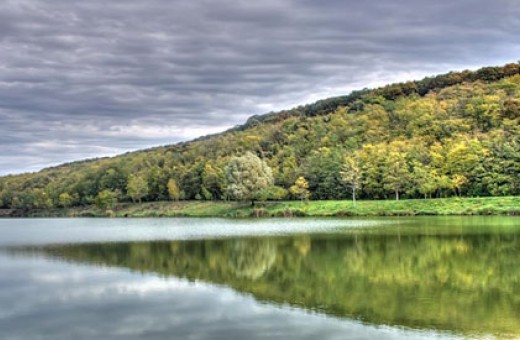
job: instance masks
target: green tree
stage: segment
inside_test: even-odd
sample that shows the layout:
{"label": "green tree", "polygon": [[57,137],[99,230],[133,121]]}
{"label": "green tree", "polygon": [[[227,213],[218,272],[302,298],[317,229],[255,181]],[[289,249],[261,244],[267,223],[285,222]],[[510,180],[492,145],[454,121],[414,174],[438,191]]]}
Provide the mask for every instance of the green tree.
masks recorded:
{"label": "green tree", "polygon": [[74,199],[69,193],[65,192],[60,194],[58,199],[59,203],[60,206],[64,208],[68,208],[73,204],[74,200]]}
{"label": "green tree", "polygon": [[395,194],[395,199],[399,200],[401,191],[404,191],[409,184],[410,180],[410,174],[404,153],[390,148],[391,152],[390,150],[385,163],[384,174],[384,185],[385,189],[393,191]]}
{"label": "green tree", "polygon": [[343,152],[337,149],[331,149],[326,147],[322,147],[312,152],[306,159],[302,167],[304,176],[309,184],[309,189],[312,194],[312,199],[340,199],[345,197],[346,185],[343,181],[340,174],[343,157]]}
{"label": "green tree", "polygon": [[224,175],[222,169],[215,165],[211,162],[206,162],[203,169],[202,178],[202,186],[201,191],[206,200],[217,199],[222,196],[222,190],[224,179]]}
{"label": "green tree", "polygon": [[119,190],[121,191],[125,190],[127,182],[127,177],[125,173],[127,171],[120,166],[115,166],[110,168],[103,172],[99,173],[101,176],[98,181],[98,184],[101,189]]}
{"label": "green tree", "polygon": [[362,183],[363,193],[370,198],[383,198],[386,196],[383,186],[383,170],[385,163],[385,150],[386,146],[382,147],[381,145],[365,144],[360,151],[360,160],[362,167],[363,178]]}
{"label": "green tree", "polygon": [[167,198],[167,184],[169,176],[166,169],[161,166],[162,161],[158,161],[159,164],[153,165],[147,170],[146,177],[149,189],[147,195],[149,199],[156,200],[162,200]]}
{"label": "green tree", "polygon": [[411,175],[415,186],[418,191],[426,198],[429,197],[430,199],[432,195],[438,188],[438,176],[437,171],[430,166],[424,165],[416,160],[413,165],[413,171]]}
{"label": "green tree", "polygon": [[286,198],[288,194],[287,190],[281,187],[277,186],[272,186],[261,190],[259,194],[259,199],[262,200],[282,200]]}
{"label": "green tree", "polygon": [[118,196],[117,192],[111,190],[105,189],[98,194],[95,199],[95,203],[98,208],[103,209],[110,209],[114,207],[117,203],[118,201]]}
{"label": "green tree", "polygon": [[133,202],[137,201],[141,203],[142,198],[148,195],[149,189],[147,180],[144,177],[131,174],[128,179],[127,190],[128,195],[129,195]]}
{"label": "green tree", "polygon": [[34,203],[34,208],[41,209],[48,209],[52,207],[53,203],[49,196],[47,192],[43,189],[35,188],[37,189],[33,189],[33,194],[34,198],[33,205]]}
{"label": "green tree", "polygon": [[204,162],[198,161],[189,168],[187,170],[183,175],[181,179],[180,183],[182,187],[185,192],[187,199],[196,199],[197,195],[201,198],[201,192],[203,184],[202,181],[202,175],[204,171]]}
{"label": "green tree", "polygon": [[274,181],[271,168],[266,163],[251,152],[248,152],[242,156],[232,158],[225,170],[227,185],[227,192],[230,198],[242,201],[250,200],[253,206],[261,190],[269,187],[273,185]]}

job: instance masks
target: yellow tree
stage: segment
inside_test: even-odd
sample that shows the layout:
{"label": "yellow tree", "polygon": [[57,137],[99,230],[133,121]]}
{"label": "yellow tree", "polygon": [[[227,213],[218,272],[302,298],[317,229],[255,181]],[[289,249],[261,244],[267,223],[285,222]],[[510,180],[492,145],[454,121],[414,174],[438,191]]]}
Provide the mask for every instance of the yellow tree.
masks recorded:
{"label": "yellow tree", "polygon": [[341,176],[344,182],[351,188],[353,205],[356,206],[356,191],[360,188],[361,184],[362,176],[362,169],[360,165],[359,156],[359,152],[355,152],[354,154],[346,156],[342,167]]}
{"label": "yellow tree", "polygon": [[127,186],[127,192],[133,202],[137,201],[141,203],[142,198],[148,195],[149,189],[147,179],[141,176],[131,175],[129,176]]}
{"label": "yellow tree", "polygon": [[387,154],[384,170],[384,189],[393,191],[395,194],[395,199],[399,200],[400,196],[400,192],[404,191],[409,184],[410,180],[410,173],[409,171],[405,152],[399,150],[400,142],[397,142],[389,144],[388,155]]}
{"label": "yellow tree", "polygon": [[308,199],[310,195],[310,193],[308,189],[309,187],[307,180],[302,176],[300,176],[290,188],[289,190],[292,195],[301,199],[301,200]]}
{"label": "yellow tree", "polygon": [[463,175],[456,174],[452,179],[452,184],[455,189],[455,193],[460,197],[462,197],[461,187],[465,184],[467,183],[468,179]]}
{"label": "yellow tree", "polygon": [[181,193],[176,181],[174,180],[176,179],[170,178],[167,185],[169,197],[172,200],[177,201],[180,199]]}

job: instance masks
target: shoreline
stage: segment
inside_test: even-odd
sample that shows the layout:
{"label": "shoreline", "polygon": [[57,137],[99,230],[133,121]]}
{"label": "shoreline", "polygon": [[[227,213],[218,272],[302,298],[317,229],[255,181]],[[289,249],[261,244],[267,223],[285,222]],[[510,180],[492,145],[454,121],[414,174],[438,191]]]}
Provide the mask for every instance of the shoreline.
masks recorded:
{"label": "shoreline", "polygon": [[357,202],[355,207],[349,200],[333,201],[279,201],[257,202],[253,208],[250,203],[242,202],[208,201],[166,201],[138,203],[119,203],[111,209],[102,209],[92,206],[44,210],[32,210],[26,211],[10,209],[0,209],[0,218],[49,217],[109,217],[128,218],[151,217],[213,217],[236,218],[259,217],[312,217],[385,216],[449,216],[498,215],[520,216],[520,196],[508,196],[506,197],[467,198],[412,199],[395,201],[391,200],[361,200]]}

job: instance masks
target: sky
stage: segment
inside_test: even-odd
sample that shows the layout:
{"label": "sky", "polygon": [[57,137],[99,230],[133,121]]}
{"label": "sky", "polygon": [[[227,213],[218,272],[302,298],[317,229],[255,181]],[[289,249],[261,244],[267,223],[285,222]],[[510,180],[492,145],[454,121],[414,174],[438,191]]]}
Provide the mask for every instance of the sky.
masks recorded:
{"label": "sky", "polygon": [[0,5],[0,175],[32,171],[66,162],[88,158],[116,155],[127,151],[174,143],[221,131],[244,122],[249,116],[292,107],[333,96],[348,94],[352,90],[460,70],[520,61],[520,2],[516,0],[453,0],[449,1],[399,0],[371,1],[347,0],[314,1],[310,0],[192,0],[188,1],[172,0],[1,0]]}

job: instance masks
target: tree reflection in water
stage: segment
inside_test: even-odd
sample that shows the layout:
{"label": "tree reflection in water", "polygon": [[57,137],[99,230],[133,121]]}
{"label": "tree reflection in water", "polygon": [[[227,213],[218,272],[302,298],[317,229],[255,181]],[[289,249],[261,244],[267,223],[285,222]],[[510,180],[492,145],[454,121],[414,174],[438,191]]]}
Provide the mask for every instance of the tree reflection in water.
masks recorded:
{"label": "tree reflection in water", "polygon": [[276,248],[272,240],[266,239],[252,239],[254,240],[238,239],[240,240],[235,240],[231,246],[229,257],[230,267],[235,274],[237,278],[246,278],[254,280],[259,278],[272,266],[275,261],[276,255]]}
{"label": "tree reflection in water", "polygon": [[316,235],[188,241],[135,242],[54,246],[39,248],[37,252],[69,261],[90,263],[107,266],[119,266],[142,272],[156,272],[163,276],[174,276],[226,285],[238,291],[252,293],[258,300],[295,305],[308,309],[376,324],[396,325],[424,329],[448,330],[464,334],[486,334],[520,336],[520,267],[517,260],[520,256],[520,245],[515,233],[485,233],[458,235],[395,234],[364,233],[355,235]]}

